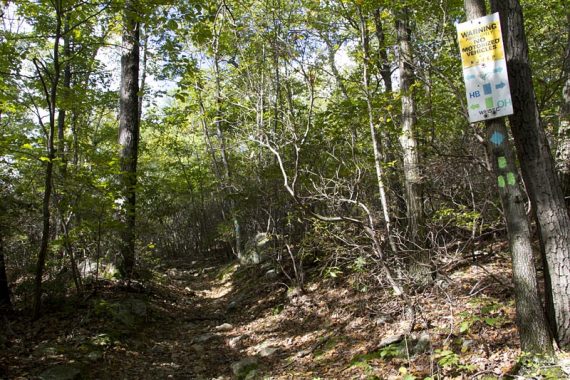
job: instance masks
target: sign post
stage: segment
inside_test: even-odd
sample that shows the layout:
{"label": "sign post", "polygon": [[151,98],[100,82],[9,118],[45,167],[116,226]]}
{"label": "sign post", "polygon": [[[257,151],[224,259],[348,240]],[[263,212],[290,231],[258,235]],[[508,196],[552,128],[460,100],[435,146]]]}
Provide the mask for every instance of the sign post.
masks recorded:
{"label": "sign post", "polygon": [[499,17],[498,12],[494,14],[475,19],[457,25],[457,30],[461,55],[466,92],[469,117],[469,122],[477,122],[483,120],[488,120],[513,114],[513,110],[510,91]]}

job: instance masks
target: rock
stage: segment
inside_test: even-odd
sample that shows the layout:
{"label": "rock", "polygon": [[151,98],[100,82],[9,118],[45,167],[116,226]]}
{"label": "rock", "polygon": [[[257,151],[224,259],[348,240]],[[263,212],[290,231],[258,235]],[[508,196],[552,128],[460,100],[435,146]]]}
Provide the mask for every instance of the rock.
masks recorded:
{"label": "rock", "polygon": [[260,350],[259,351],[258,353],[260,357],[267,357],[271,356],[276,352],[278,351],[278,348],[272,347],[265,347]]}
{"label": "rock", "polygon": [[71,366],[65,365],[57,365],[46,370],[42,372],[38,377],[42,380],[74,380],[81,379],[81,371],[77,368]]}
{"label": "rock", "polygon": [[280,349],[274,346],[276,345],[275,341],[271,339],[268,340],[263,342],[255,346],[254,349],[260,357],[267,357],[271,356]]}
{"label": "rock", "polygon": [[382,326],[382,325],[391,323],[393,322],[393,318],[389,315],[379,315],[375,320],[375,324],[378,326]]}
{"label": "rock", "polygon": [[269,256],[269,243],[271,242],[272,238],[270,234],[261,232],[256,234],[254,238],[246,242],[244,252],[239,258],[241,264],[244,265],[261,264],[267,260]]}
{"label": "rock", "polygon": [[237,348],[239,341],[245,336],[239,336],[231,338],[230,338],[228,342],[228,346],[233,349]]}
{"label": "rock", "polygon": [[570,358],[561,358],[559,363],[563,372],[570,377]]}
{"label": "rock", "polygon": [[233,329],[233,325],[232,325],[228,323],[224,323],[224,324],[217,326],[214,329],[219,332],[229,331]]}
{"label": "rock", "polygon": [[265,277],[270,280],[274,280],[278,278],[278,272],[274,269],[270,269],[265,273]]}
{"label": "rock", "polygon": [[[231,363],[231,368],[233,373],[237,378],[239,380],[243,380],[247,379],[251,372],[256,372],[258,367],[258,363],[257,359],[253,358],[247,358],[237,362]],[[251,377],[248,378],[251,379]]]}
{"label": "rock", "polygon": [[431,339],[429,334],[427,333],[422,333],[417,339],[416,343],[412,349],[412,353],[418,355],[416,354],[421,354],[429,350],[431,346]]}
{"label": "rock", "polygon": [[77,268],[80,274],[83,278],[93,278],[97,272],[98,269],[97,262],[89,259],[88,258],[83,261],[82,261],[77,264]]}

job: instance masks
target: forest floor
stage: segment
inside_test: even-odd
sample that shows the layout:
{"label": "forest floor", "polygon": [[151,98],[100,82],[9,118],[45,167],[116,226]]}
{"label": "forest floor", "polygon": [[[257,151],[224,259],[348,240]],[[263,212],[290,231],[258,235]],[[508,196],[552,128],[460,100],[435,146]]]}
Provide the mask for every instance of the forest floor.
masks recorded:
{"label": "forest floor", "polygon": [[157,279],[147,284],[128,288],[116,282],[102,282],[96,292],[58,306],[47,307],[44,316],[34,323],[21,316],[3,320],[4,334],[0,331],[0,378],[13,379],[235,379],[469,379],[473,378],[498,379],[511,377],[520,354],[515,326],[508,256],[490,255],[476,260],[450,260],[447,272],[430,288],[414,295],[417,313],[412,334],[403,334],[408,321],[403,318],[403,305],[386,289],[372,287],[357,273],[325,279],[308,283],[304,293],[295,288],[288,288],[276,273],[265,269],[203,261],[178,261],[163,265]]}

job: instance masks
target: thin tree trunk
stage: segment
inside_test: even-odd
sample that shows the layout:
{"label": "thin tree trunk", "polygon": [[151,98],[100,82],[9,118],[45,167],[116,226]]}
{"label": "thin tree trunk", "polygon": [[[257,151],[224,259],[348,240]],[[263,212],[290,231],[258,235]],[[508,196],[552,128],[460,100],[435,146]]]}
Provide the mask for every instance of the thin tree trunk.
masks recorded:
{"label": "thin tree trunk", "polygon": [[[66,16],[64,24],[64,34],[63,57],[65,61],[63,71],[63,90],[69,92],[72,77],[71,68],[69,60],[71,56],[71,52],[69,26],[69,16]],[[64,107],[59,109],[57,124],[58,122],[58,154],[62,165],[61,170],[65,176],[66,162],[65,131],[66,111]]]}
{"label": "thin tree trunk", "polygon": [[[378,7],[374,12],[375,35],[378,43],[378,52],[376,61],[376,65],[384,84],[384,93],[387,95],[386,100],[391,98],[393,91],[393,82],[391,77],[392,73],[391,64],[388,59],[389,59],[386,37],[381,15],[382,9]],[[403,188],[399,176],[400,164],[395,165],[390,165],[386,170],[387,183],[390,190],[391,199],[393,200],[392,205],[392,214],[395,215],[396,223],[396,228],[400,227],[398,221],[406,216],[406,206]],[[390,163],[399,161],[394,149],[394,140],[390,133],[389,122],[390,116],[390,112],[383,112],[382,118],[383,123],[380,134],[385,147],[385,161]]]}
{"label": "thin tree trunk", "polygon": [[386,93],[390,93],[393,91],[393,87],[391,75],[392,74],[391,67],[390,63],[388,59],[388,52],[386,48],[385,34],[382,21],[381,12],[381,8],[377,8],[374,13],[375,31],[376,36],[379,46],[378,53],[377,66],[381,76],[384,83]]}
{"label": "thin tree trunk", "polygon": [[563,66],[563,71],[566,78],[562,95],[562,104],[559,117],[558,142],[556,154],[556,165],[566,203],[570,206],[570,9],[566,3],[567,21],[567,43]]}
{"label": "thin tree trunk", "polygon": [[142,119],[142,117],[144,94],[146,90],[147,65],[148,61],[148,41],[149,37],[147,32],[143,28],[143,51],[141,69],[141,74],[138,98],[138,112],[139,126]]}
{"label": "thin tree trunk", "polygon": [[[232,188],[231,184],[232,180],[232,176],[227,155],[227,147],[225,135],[222,126],[223,113],[222,108],[222,98],[221,75],[219,64],[220,63],[219,50],[219,41],[221,29],[215,37],[214,46],[214,57],[216,105],[216,115],[215,122],[216,132],[220,145],[220,151],[222,164],[224,172],[224,189],[227,194],[231,196]],[[234,229],[235,249],[236,256],[241,259],[242,255],[242,248],[241,225],[237,214],[237,210],[234,199],[229,196],[229,207]],[[222,25],[220,29],[224,26]]]}
{"label": "thin tree trunk", "polygon": [[[53,3],[56,15],[56,22],[53,53],[53,73],[43,73],[39,64],[35,61],[37,71],[43,86],[49,113],[49,121],[47,141],[47,158],[43,201],[42,208],[42,218],[43,222],[41,243],[38,255],[35,280],[33,317],[34,321],[40,317],[41,305],[42,283],[50,236],[51,223],[50,204],[52,190],[53,162],[55,158],[55,152],[54,139],[56,124],[57,90],[61,73],[61,69],[59,59],[59,53],[60,39],[62,35],[62,2],[59,0]],[[49,87],[45,79],[46,76],[50,78]]]}
{"label": "thin tree trunk", "polygon": [[382,166],[383,155],[381,149],[381,145],[377,137],[374,125],[374,119],[372,101],[372,97],[370,93],[370,77],[369,68],[370,64],[369,41],[369,33],[367,27],[365,18],[359,6],[360,30],[360,42],[364,57],[363,68],[363,84],[367,107],[367,112],[372,143],[377,183],[380,197],[381,206],[383,210],[383,215],[390,246],[393,252],[397,252],[397,248],[392,233],[392,224],[390,214],[390,209],[386,192],[384,180],[384,174]]}
{"label": "thin tree trunk", "polygon": [[410,261],[410,274],[418,284],[424,285],[432,281],[429,250],[424,249],[425,240],[424,225],[424,215],[422,195],[422,179],[419,162],[418,144],[415,136],[416,120],[415,101],[413,93],[413,86],[414,76],[412,65],[411,29],[409,23],[409,9],[405,8],[400,13],[396,22],[397,35],[399,50],[398,58],[400,79],[400,88],[402,107],[401,112],[401,133],[399,138],[402,149],[404,168],[404,180],[406,192],[406,213],[408,238],[418,250]]}
{"label": "thin tree trunk", "polygon": [[327,60],[332,72],[338,87],[345,98],[346,99],[350,99],[343,79],[337,67],[335,57],[336,51],[330,38],[327,33],[329,31],[322,31],[319,33],[325,44],[327,47]]}
{"label": "thin tree trunk", "polygon": [[541,125],[533,86],[528,54],[528,48],[523,21],[522,9],[518,0],[491,0],[492,10],[500,13],[503,34],[505,43],[509,80],[511,89],[514,112],[510,119],[513,134],[524,181],[532,203],[538,224],[545,263],[546,300],[548,317],[556,339],[560,346],[564,348],[570,347],[570,265],[570,219],[545,132]]}
{"label": "thin tree trunk", "polygon": [[120,102],[119,133],[121,178],[122,208],[120,217],[122,224],[120,250],[122,261],[119,267],[122,276],[128,279],[132,278],[135,262],[136,191],[137,177],[138,147],[140,135],[139,126],[139,74],[140,54],[139,50],[140,26],[135,14],[137,5],[135,1],[126,0],[124,11],[123,47],[121,61],[121,79]]}
{"label": "thin tree trunk", "polygon": [[10,296],[10,291],[6,271],[4,255],[4,248],[2,232],[3,234],[3,229],[4,228],[0,227],[0,315],[12,311],[12,306]]}
{"label": "thin tree trunk", "polygon": [[411,39],[411,29],[409,25],[408,9],[404,9],[396,23],[398,36],[399,54],[400,89],[402,104],[401,127],[400,143],[403,150],[404,172],[406,195],[407,214],[409,235],[412,241],[421,245],[423,239],[421,231],[424,222],[423,217],[423,210],[421,194],[422,183],[419,162],[418,144],[414,132],[416,122],[415,109],[415,100],[413,96],[413,70],[411,64],[412,60]]}

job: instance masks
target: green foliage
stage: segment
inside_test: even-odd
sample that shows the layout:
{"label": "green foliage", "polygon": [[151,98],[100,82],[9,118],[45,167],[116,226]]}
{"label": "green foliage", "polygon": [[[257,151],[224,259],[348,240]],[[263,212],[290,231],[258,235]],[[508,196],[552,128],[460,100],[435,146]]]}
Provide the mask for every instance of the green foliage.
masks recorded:
{"label": "green foliage", "polygon": [[467,229],[472,229],[474,224],[477,220],[481,218],[481,214],[475,210],[470,210],[465,207],[461,207],[459,210],[450,208],[443,208],[436,211],[433,215],[433,220],[443,224],[450,223],[459,227]]}
{"label": "green foliage", "polygon": [[508,322],[506,315],[504,311],[505,306],[491,299],[481,298],[476,298],[470,301],[470,304],[478,308],[475,310],[464,311],[458,314],[461,318],[460,327],[460,333],[468,333],[475,326],[479,327],[482,324],[492,328],[499,328]]}
{"label": "green foliage", "polygon": [[518,358],[515,368],[517,375],[521,375],[530,378],[539,378],[547,380],[551,380],[567,378],[567,376],[562,369],[557,363],[555,358],[523,352]]}
{"label": "green foliage", "polygon": [[441,367],[445,369],[449,369],[454,371],[458,371],[461,373],[465,373],[472,372],[475,368],[475,366],[470,364],[465,364],[459,355],[452,351],[448,349],[436,349],[434,353],[434,358]]}

